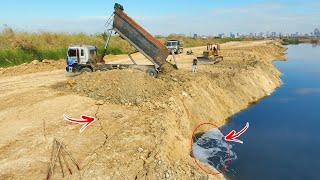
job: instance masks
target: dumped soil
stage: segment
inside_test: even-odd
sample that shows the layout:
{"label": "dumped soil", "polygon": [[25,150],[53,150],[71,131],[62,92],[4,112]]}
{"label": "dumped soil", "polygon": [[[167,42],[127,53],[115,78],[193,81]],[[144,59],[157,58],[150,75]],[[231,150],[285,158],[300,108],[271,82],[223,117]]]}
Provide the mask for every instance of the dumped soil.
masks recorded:
{"label": "dumped soil", "polygon": [[[200,123],[210,122],[220,126],[224,124],[227,118],[244,109],[261,98],[270,94],[281,85],[280,73],[272,64],[273,60],[283,58],[285,50],[276,41],[259,41],[255,42],[245,42],[229,43],[221,45],[224,61],[215,65],[199,65],[197,73],[191,73],[192,58],[199,56],[204,48],[193,48],[194,56],[183,55],[177,55],[180,69],[166,72],[155,79],[142,72],[134,70],[117,70],[84,74],[74,77],[65,77],[62,71],[45,72],[0,78],[0,89],[3,93],[0,97],[0,160],[0,177],[7,179],[43,179],[47,174],[52,144],[54,139],[62,141],[80,165],[81,171],[67,177],[74,179],[90,179],[94,178],[113,179],[224,179],[223,175],[213,176],[205,174],[195,164],[190,154],[190,142],[193,129]],[[84,133],[79,134],[79,126],[66,123],[62,118],[63,113],[77,118],[84,114],[98,118]],[[53,176],[58,179],[62,177],[58,167]]]}
{"label": "dumped soil", "polygon": [[97,100],[102,100],[110,103],[128,105],[139,105],[146,102],[154,101],[162,99],[173,89],[173,85],[167,83],[161,79],[152,78],[147,74],[137,70],[131,70],[117,70],[105,72],[89,73],[81,75],[73,79],[69,80],[66,84],[67,90],[81,94]]}

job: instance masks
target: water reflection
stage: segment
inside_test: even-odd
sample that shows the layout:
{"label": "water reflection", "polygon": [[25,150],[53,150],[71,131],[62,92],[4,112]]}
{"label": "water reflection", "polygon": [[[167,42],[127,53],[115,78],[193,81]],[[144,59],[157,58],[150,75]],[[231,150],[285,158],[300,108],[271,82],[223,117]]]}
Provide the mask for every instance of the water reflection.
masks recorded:
{"label": "water reflection", "polygon": [[299,88],[295,90],[295,94],[296,93],[299,95],[305,95],[316,94],[320,94],[320,88]]}
{"label": "water reflection", "polygon": [[320,168],[320,160],[319,156],[320,148],[320,138],[319,134],[320,122],[320,46],[313,46],[310,44],[301,44],[303,45],[288,46],[287,61],[274,63],[283,74],[282,78],[283,84],[275,93],[245,111],[240,113],[233,117],[227,125],[220,130],[225,134],[229,132],[233,129],[241,129],[246,122],[249,122],[251,126],[248,132],[240,138],[246,143],[242,145],[234,145],[233,150],[237,155],[237,159],[233,161],[230,167],[235,173],[227,173],[226,176],[231,179],[260,180],[304,179],[313,180],[319,180],[320,176],[318,172]]}

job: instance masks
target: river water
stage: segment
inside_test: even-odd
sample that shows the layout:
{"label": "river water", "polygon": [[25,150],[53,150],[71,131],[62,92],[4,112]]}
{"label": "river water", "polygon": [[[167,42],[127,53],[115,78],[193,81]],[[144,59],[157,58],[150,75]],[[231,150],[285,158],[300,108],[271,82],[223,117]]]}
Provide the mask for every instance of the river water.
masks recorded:
{"label": "river water", "polygon": [[[292,180],[297,179],[316,180],[320,180],[320,46],[314,46],[307,44],[288,46],[287,57],[287,61],[278,61],[274,63],[279,70],[283,73],[282,80],[284,84],[271,95],[263,100],[231,118],[230,122],[220,129],[221,133],[225,135],[233,129],[237,131],[241,130],[247,121],[250,123],[250,127],[246,133],[240,137],[244,144],[232,143],[230,144],[232,148],[231,152],[233,157],[228,169],[224,174],[228,179],[259,180],[278,180],[288,179]],[[217,151],[215,146],[210,153],[199,150],[197,150],[198,156],[205,162],[217,168],[225,165],[227,156],[223,154],[220,159],[213,161],[209,161],[212,155],[218,155],[212,151]],[[203,145],[216,144],[217,138],[207,138],[216,133],[208,132],[201,138],[197,142],[200,149],[208,151],[208,148]],[[221,137],[218,141],[224,141]],[[220,152],[222,148],[218,148]]]}

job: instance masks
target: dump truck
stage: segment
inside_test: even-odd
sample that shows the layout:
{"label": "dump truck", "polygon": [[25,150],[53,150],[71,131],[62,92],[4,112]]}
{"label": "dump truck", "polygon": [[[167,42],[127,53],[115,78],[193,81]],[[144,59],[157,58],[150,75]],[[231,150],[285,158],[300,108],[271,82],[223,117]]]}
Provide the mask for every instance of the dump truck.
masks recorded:
{"label": "dump truck", "polygon": [[[148,59],[152,62],[152,65],[143,65],[137,64],[130,54],[128,55],[133,64],[120,64],[114,63],[106,64],[103,59],[103,55],[99,57],[97,54],[97,49],[95,46],[87,45],[73,45],[68,48],[67,59],[67,65],[66,70],[69,72],[91,72],[99,70],[125,69],[129,68],[138,69],[147,72],[150,76],[157,77],[158,73],[162,71],[163,65],[167,63],[166,59],[169,55],[168,50],[165,45],[161,43],[124,12],[123,6],[117,3],[116,3],[114,7],[113,20],[112,27],[109,31],[119,34],[119,36],[127,41]],[[112,33],[110,33],[105,47],[107,49],[109,45],[110,40]]]}

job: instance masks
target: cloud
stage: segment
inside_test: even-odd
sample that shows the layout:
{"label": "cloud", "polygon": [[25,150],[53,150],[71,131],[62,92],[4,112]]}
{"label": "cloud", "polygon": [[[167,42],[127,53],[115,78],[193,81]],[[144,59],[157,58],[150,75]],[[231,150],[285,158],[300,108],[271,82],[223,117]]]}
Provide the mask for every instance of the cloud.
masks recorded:
{"label": "cloud", "polygon": [[83,20],[101,20],[105,21],[109,19],[109,17],[105,16],[80,16],[80,19]]}
{"label": "cloud", "polygon": [[262,4],[254,4],[246,6],[241,7],[223,8],[216,8],[213,10],[214,14],[237,14],[258,13],[272,11],[279,10],[285,7],[283,4],[277,3],[264,3]]}
{"label": "cloud", "polygon": [[320,88],[300,88],[296,90],[295,89],[295,93],[301,95],[305,95],[316,94],[320,94]]}
{"label": "cloud", "polygon": [[276,102],[281,103],[289,103],[291,101],[297,100],[295,98],[287,97],[282,97],[284,98],[279,98],[275,100]]}
{"label": "cloud", "polygon": [[318,12],[312,14],[308,13],[295,12],[296,9],[300,9],[298,5],[287,3],[286,4],[280,3],[257,3],[252,5],[220,8],[215,8],[211,11],[202,11],[195,9],[194,11],[184,12],[179,11],[177,14],[155,15],[151,16],[136,16],[135,19],[154,34],[163,34],[178,33],[191,34],[195,33],[207,35],[216,35],[222,32],[226,33],[233,32],[247,33],[256,32],[263,32],[270,31],[294,33],[298,31],[303,32],[309,32],[313,30],[320,17],[320,13]]}
{"label": "cloud", "polygon": [[318,24],[320,16],[320,12],[313,6],[304,4],[301,8],[299,3],[285,3],[260,3],[258,4],[253,4],[245,6],[228,8],[220,9],[213,9],[212,16],[215,17],[217,24],[226,28],[224,29],[231,29],[228,31],[253,32],[263,32],[267,31],[286,32],[294,32],[298,31],[303,32],[309,32],[314,29],[316,24]]}
{"label": "cloud", "polygon": [[[135,20],[153,34],[160,34],[165,35],[173,33],[178,33],[191,34],[196,33],[206,35],[216,35],[219,33],[227,33],[231,32],[236,33],[267,32],[265,31],[287,32],[291,33],[298,32],[310,32],[319,25],[320,13],[319,9],[320,3],[316,2],[312,3],[308,2],[289,2],[285,3],[275,2],[270,3],[257,3],[246,5],[242,5],[238,3],[217,8],[211,8],[211,11],[202,10],[198,7],[191,11],[186,8],[182,10],[169,12],[165,14],[161,13],[152,13],[141,17],[141,13],[129,14]],[[102,32],[106,29],[104,26],[109,16],[87,16],[73,17],[57,18],[35,19],[31,21],[19,23],[15,26],[22,30],[35,31],[83,32],[90,33]]]}
{"label": "cloud", "polygon": [[29,22],[28,25],[22,25],[20,24],[13,27],[15,27],[19,30],[28,31],[35,31],[33,32],[42,31],[61,32],[80,33],[78,32],[89,33],[93,33],[102,32],[106,29],[105,24],[107,22],[108,18],[107,16],[80,16],[82,17],[74,18],[47,18],[35,19]]}

